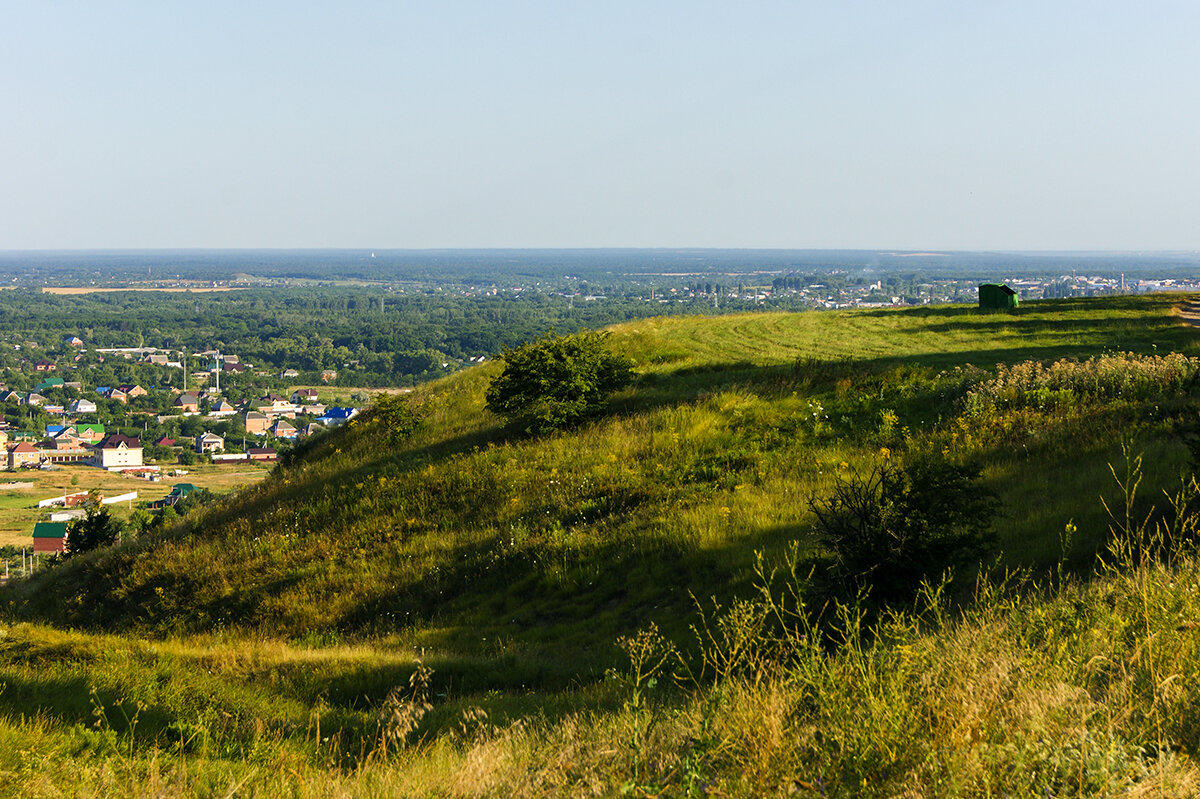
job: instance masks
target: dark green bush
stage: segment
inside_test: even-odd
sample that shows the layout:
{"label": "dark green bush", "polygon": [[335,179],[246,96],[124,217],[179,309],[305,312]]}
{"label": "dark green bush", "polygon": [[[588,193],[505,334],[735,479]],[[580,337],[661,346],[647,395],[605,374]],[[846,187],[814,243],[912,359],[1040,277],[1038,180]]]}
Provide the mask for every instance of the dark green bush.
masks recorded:
{"label": "dark green bush", "polygon": [[120,525],[105,508],[94,502],[88,505],[85,517],[70,522],[67,527],[65,544],[68,555],[75,555],[112,545],[116,542],[120,529]]}
{"label": "dark green bush", "polygon": [[586,333],[566,337],[549,334],[541,339],[501,352],[505,370],[491,382],[486,392],[487,408],[531,432],[539,432],[571,426],[598,413],[604,408],[607,395],[629,382],[632,376],[630,360],[609,351],[606,346],[607,334]]}
{"label": "dark green bush", "polygon": [[834,582],[855,591],[867,590],[880,603],[910,599],[924,579],[936,579],[947,570],[966,564],[984,554],[991,542],[990,527],[998,506],[995,495],[977,484],[978,471],[939,460],[918,461],[904,469],[886,460],[865,473],[854,472],[837,483],[830,497],[809,500],[821,541],[834,554]]}

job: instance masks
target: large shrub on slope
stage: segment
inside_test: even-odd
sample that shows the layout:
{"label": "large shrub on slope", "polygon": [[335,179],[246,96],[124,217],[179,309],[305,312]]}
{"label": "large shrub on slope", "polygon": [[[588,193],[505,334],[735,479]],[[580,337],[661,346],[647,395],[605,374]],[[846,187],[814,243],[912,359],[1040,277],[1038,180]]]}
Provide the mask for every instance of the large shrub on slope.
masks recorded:
{"label": "large shrub on slope", "polygon": [[628,382],[632,377],[628,359],[610,352],[606,346],[606,334],[586,333],[566,337],[553,334],[502,352],[504,370],[489,386],[486,392],[487,407],[528,431],[541,432],[573,425],[603,409],[607,395]]}
{"label": "large shrub on slope", "polygon": [[882,602],[908,601],[924,580],[937,579],[945,570],[965,566],[982,555],[991,546],[991,526],[999,505],[995,495],[977,483],[978,471],[939,460],[918,460],[904,469],[886,460],[865,474],[853,472],[836,483],[830,496],[809,501],[821,542],[835,555],[834,578],[851,591],[869,590],[872,598]]}

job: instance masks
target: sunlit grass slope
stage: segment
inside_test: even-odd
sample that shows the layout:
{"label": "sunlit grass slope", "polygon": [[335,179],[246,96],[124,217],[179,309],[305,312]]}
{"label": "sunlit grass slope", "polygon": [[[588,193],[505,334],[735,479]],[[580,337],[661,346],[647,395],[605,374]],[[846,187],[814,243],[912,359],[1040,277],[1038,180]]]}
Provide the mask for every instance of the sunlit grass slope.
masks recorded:
{"label": "sunlit grass slope", "polygon": [[1107,352],[1197,352],[1196,333],[1178,319],[1171,296],[1034,303],[1009,316],[955,307],[648,320],[614,329],[611,345],[633,357],[639,376],[603,417],[577,430],[535,438],[507,429],[483,407],[483,391],[499,363],[461,373],[416,393],[412,401],[426,422],[411,439],[391,445],[381,422],[368,416],[320,440],[303,459],[167,535],[70,562],[6,592],[11,614],[84,628],[156,634],[236,631],[295,640],[372,639],[426,650],[438,663],[438,678],[463,690],[562,685],[599,677],[613,660],[613,638],[653,620],[670,633],[685,630],[696,597],[744,592],[756,551],[778,552],[794,541],[812,547],[807,501],[844,473],[877,460],[932,453],[975,464],[1006,503],[997,530],[1006,562],[1048,565],[1060,556],[1059,532],[1070,518],[1081,528],[1074,554],[1084,564],[1106,527],[1099,499],[1121,438],[1135,435],[1148,454],[1148,484],[1168,484],[1184,456],[1169,432],[1184,396],[1167,393],[1155,404],[1125,399],[1073,406],[1025,407],[965,415],[965,395],[1000,363],[1092,356]]}
{"label": "sunlit grass slope", "polygon": [[1200,572],[1193,547],[1164,551],[1165,560],[1146,559],[1121,531],[1098,580],[1004,578],[980,581],[969,605],[955,610],[933,589],[908,611],[888,615],[869,628],[852,606],[832,613],[824,633],[838,644],[828,648],[788,611],[796,576],[778,560],[765,564],[759,600],[693,616],[701,636],[666,640],[648,629],[625,644],[628,656],[605,682],[564,691],[467,692],[430,686],[411,653],[381,644],[297,646],[246,636],[200,636],[156,641],[19,624],[0,630],[0,792],[15,796],[612,796],[846,797],[1081,796],[1195,797],[1200,790],[1200,682]]}
{"label": "sunlit grass slope", "polygon": [[[1147,559],[1128,530],[1113,534],[1099,497],[1124,514],[1108,464],[1123,468],[1122,442],[1144,454],[1145,479],[1130,511],[1153,519],[1188,458],[1179,434],[1197,421],[1198,331],[1180,321],[1172,296],[1032,303],[1009,316],[956,307],[648,320],[614,329],[610,344],[634,359],[638,376],[601,417],[578,429],[535,438],[507,428],[484,408],[483,392],[499,363],[456,374],[411,396],[424,425],[397,443],[384,416],[368,414],[314,442],[295,463],[163,534],[61,564],[0,593],[0,788],[6,795],[395,796],[933,796],[1072,795],[1195,796],[1200,789],[1199,574],[1192,546]],[[976,467],[1001,500],[998,565],[869,624],[854,606],[828,610],[819,629],[794,609],[807,577],[788,559],[817,551],[808,502],[858,468],[935,456]]]}
{"label": "sunlit grass slope", "polygon": [[1158,295],[1151,297],[1121,297],[1080,300],[1043,301],[1027,304],[1016,313],[987,313],[968,305],[931,306],[906,309],[869,309],[828,312],[751,314],[722,318],[662,317],[624,326],[617,334],[631,351],[654,363],[667,365],[653,370],[674,371],[682,365],[749,364],[760,366],[789,364],[800,358],[872,360],[910,357],[931,365],[955,365],[967,362],[982,366],[1028,359],[1053,359],[1069,355],[1092,354],[1108,349],[1148,350],[1155,346],[1176,349],[1190,347],[1191,333],[1176,325],[1178,297]]}

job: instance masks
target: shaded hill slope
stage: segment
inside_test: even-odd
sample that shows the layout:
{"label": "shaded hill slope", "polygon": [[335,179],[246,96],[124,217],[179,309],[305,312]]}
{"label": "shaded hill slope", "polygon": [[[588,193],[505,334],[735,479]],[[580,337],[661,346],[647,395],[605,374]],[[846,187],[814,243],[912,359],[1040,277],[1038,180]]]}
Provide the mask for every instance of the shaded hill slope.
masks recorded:
{"label": "shaded hill slope", "polygon": [[683,633],[696,596],[725,595],[744,589],[757,551],[777,551],[795,541],[811,548],[807,500],[845,472],[880,458],[939,452],[980,466],[1008,509],[997,530],[1009,562],[1048,564],[1058,559],[1061,526],[1074,517],[1082,531],[1075,554],[1086,562],[1105,526],[1097,498],[1120,439],[1134,434],[1152,455],[1149,483],[1166,484],[1184,454],[1171,435],[1177,419],[1192,411],[1189,385],[1149,385],[1143,393],[1068,398],[967,413],[966,399],[999,363],[1095,356],[1112,351],[1197,353],[1196,332],[1180,321],[1170,296],[1033,303],[1014,315],[983,314],[966,307],[656,319],[615,328],[611,345],[634,358],[639,378],[612,401],[607,416],[577,430],[534,439],[507,429],[483,407],[483,390],[500,365],[492,363],[426,387],[410,399],[425,424],[406,441],[389,443],[388,420],[372,413],[316,441],[298,462],[224,504],[198,513],[167,534],[68,562],[4,592],[11,615],[78,627],[157,634],[239,629],[271,637],[371,636],[385,644],[425,647],[439,655],[442,675],[481,688],[489,685],[558,684],[601,673],[611,660],[613,638],[655,619],[668,632]]}

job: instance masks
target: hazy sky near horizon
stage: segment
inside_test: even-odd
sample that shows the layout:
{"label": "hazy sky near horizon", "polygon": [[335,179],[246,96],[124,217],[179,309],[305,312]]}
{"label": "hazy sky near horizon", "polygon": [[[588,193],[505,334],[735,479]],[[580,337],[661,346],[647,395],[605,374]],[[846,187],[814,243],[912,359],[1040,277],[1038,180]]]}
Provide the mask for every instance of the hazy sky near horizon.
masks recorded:
{"label": "hazy sky near horizon", "polygon": [[1029,2],[563,2],[48,2],[10,3],[0,26],[0,249],[211,247],[600,247],[604,246],[969,249],[1200,249],[1200,2]]}

